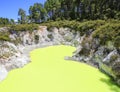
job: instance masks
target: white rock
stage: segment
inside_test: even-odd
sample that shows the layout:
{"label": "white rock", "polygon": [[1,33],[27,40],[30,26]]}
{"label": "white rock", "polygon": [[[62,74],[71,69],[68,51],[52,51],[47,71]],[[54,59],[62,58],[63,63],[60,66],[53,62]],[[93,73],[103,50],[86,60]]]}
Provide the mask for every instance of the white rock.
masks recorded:
{"label": "white rock", "polygon": [[8,73],[4,66],[2,65],[0,65],[0,81],[4,80],[6,77]]}

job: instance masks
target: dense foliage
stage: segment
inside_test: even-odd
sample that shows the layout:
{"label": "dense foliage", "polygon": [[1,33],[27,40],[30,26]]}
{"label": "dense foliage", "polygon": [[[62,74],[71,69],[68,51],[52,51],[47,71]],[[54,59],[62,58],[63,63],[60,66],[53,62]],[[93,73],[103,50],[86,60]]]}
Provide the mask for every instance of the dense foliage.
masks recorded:
{"label": "dense foliage", "polygon": [[27,18],[26,13],[23,9],[20,8],[18,12],[18,16],[20,16],[20,18],[18,18],[18,22],[22,24],[25,24],[27,22]]}
{"label": "dense foliage", "polygon": [[11,25],[10,28],[11,31],[30,31],[37,30],[39,26],[37,25],[39,24],[19,24],[17,25]]}
{"label": "dense foliage", "polygon": [[60,20],[85,20],[83,19],[92,20],[101,19],[105,20],[110,19],[120,19],[120,0],[46,0],[46,3],[45,1],[44,5],[40,3],[36,3],[32,6],[29,7],[29,14],[30,15],[26,16],[26,12],[22,9],[19,9],[18,15],[21,16],[20,19],[20,21],[24,21],[19,23],[32,22],[38,23],[43,22],[49,20],[55,20],[53,21]]}
{"label": "dense foliage", "polygon": [[105,25],[101,26],[94,32],[93,37],[101,39],[101,44],[108,44],[106,42],[110,41],[113,42],[114,46],[118,48],[119,46],[120,48],[120,21],[115,21],[117,22],[113,21],[115,22],[110,21],[112,22],[107,22]]}
{"label": "dense foliage", "polygon": [[43,6],[43,5],[39,3],[35,3],[32,7],[31,5],[29,9],[29,13],[30,15],[29,16],[30,22],[40,23],[40,22],[44,21],[47,14],[46,10]]}
{"label": "dense foliage", "polygon": [[[19,18],[18,19],[18,23],[22,24],[29,23],[39,23],[44,22],[50,20],[56,21],[59,20],[75,20],[79,21],[86,20],[93,20],[100,19],[104,20],[111,19],[120,19],[120,0],[46,0],[44,4],[39,3],[34,3],[34,4],[30,6],[28,11],[29,13],[29,15],[27,15],[25,10],[21,8],[19,9],[18,14]],[[5,24],[3,25],[9,24],[13,24],[15,23],[13,19],[11,20],[10,20],[6,18],[0,18],[0,24]]]}
{"label": "dense foliage", "polygon": [[11,24],[15,24],[15,21],[13,19],[3,18],[1,16],[0,21],[0,26],[3,26]]}
{"label": "dense foliage", "polygon": [[45,3],[45,7],[51,19],[56,20],[57,18],[64,19],[76,19],[80,20],[85,19],[102,19],[115,18],[120,19],[120,0],[47,0]]}

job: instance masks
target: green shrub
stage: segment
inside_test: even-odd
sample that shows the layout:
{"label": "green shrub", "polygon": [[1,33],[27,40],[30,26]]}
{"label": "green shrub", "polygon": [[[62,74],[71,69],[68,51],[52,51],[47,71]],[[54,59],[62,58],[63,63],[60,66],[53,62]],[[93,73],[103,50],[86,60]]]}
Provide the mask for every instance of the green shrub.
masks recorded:
{"label": "green shrub", "polygon": [[105,25],[101,26],[94,31],[93,36],[93,37],[98,38],[99,38],[102,45],[107,45],[105,44],[109,41],[113,41],[114,45],[117,46],[115,44],[119,45],[116,47],[120,46],[119,41],[118,35],[119,37],[120,35],[120,23],[116,21],[117,22],[114,21],[110,23],[106,23]]}
{"label": "green shrub", "polygon": [[105,21],[103,20],[89,21],[81,22],[73,20],[73,21],[64,20],[62,21],[58,21],[50,22],[42,23],[41,25],[47,26],[48,28],[48,29],[52,27],[58,27],[56,28],[64,27],[68,27],[77,31],[80,31],[82,36],[85,32],[89,31],[89,29],[95,29],[100,26],[105,24]]}
{"label": "green shrub", "polygon": [[19,24],[17,25],[12,25],[10,26],[10,30],[19,31],[30,31],[37,30],[39,28],[38,24]]}
{"label": "green shrub", "polygon": [[3,41],[10,41],[9,34],[10,33],[4,32],[0,32],[0,40]]}
{"label": "green shrub", "polygon": [[120,47],[120,36],[117,36],[114,41],[114,46],[118,48]]}

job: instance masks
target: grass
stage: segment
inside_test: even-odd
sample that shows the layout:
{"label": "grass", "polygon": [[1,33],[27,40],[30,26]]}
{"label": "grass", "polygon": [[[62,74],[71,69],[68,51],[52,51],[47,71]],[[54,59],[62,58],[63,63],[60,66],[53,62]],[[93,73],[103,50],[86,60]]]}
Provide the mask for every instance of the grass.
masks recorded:
{"label": "grass", "polygon": [[0,92],[119,92],[120,88],[119,88],[113,84],[107,76],[102,73],[97,69],[82,63],[72,61],[68,61],[64,60],[64,56],[71,56],[73,51],[76,49],[74,47],[66,46],[52,46],[45,48],[37,49],[31,52],[31,60],[32,62],[27,65],[23,68],[19,69],[16,69],[10,72],[8,76],[4,81],[0,83]]}

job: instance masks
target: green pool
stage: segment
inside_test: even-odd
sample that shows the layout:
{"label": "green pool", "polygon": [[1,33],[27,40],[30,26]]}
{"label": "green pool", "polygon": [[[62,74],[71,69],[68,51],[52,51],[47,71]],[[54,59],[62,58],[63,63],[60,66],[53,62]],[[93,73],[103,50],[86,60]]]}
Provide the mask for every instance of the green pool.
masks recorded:
{"label": "green pool", "polygon": [[77,62],[72,61],[68,61],[64,60],[64,56],[71,56],[73,51],[76,49],[74,47],[66,46],[52,46],[50,47],[49,47],[38,49],[35,50],[30,53],[31,55],[31,61],[33,61],[24,67],[24,68],[12,70],[4,81],[0,83],[0,92],[120,92],[120,88],[112,84],[112,83],[108,77],[99,71],[99,70],[85,64]]}

